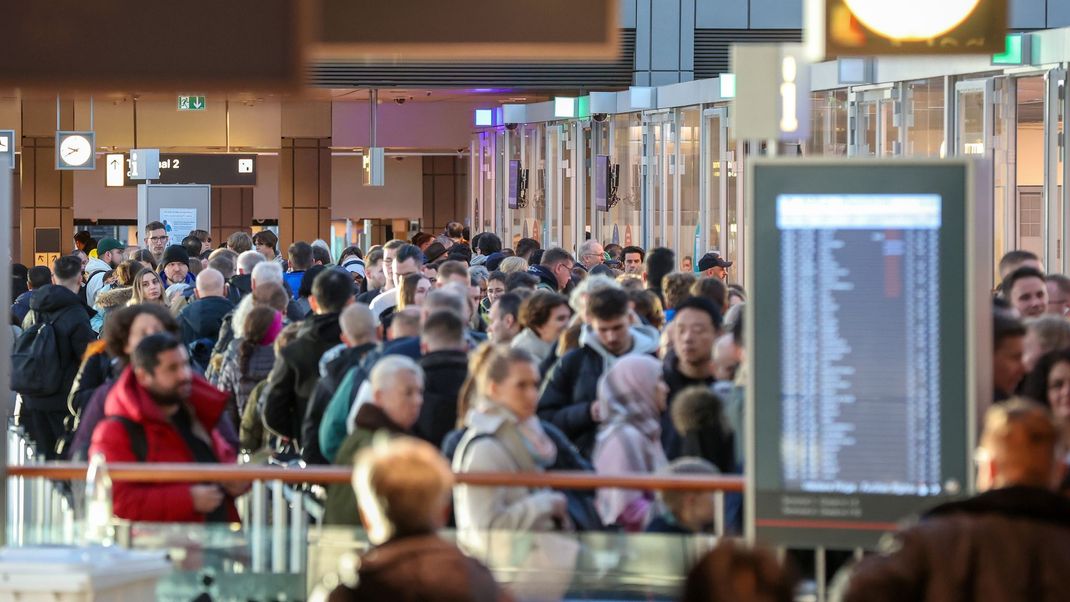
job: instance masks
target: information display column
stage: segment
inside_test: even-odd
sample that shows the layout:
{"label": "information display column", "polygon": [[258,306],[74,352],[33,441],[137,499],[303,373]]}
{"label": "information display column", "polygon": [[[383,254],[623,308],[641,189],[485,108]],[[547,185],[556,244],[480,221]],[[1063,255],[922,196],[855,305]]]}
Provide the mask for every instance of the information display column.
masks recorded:
{"label": "information display column", "polygon": [[969,291],[975,257],[967,251],[970,214],[966,196],[969,168],[962,162],[806,161],[783,159],[757,162],[752,169],[750,266],[751,298],[747,308],[749,373],[746,470],[748,479],[748,533],[778,545],[870,547],[902,519],[968,492],[972,435],[965,426],[973,423],[969,365],[973,298]]}

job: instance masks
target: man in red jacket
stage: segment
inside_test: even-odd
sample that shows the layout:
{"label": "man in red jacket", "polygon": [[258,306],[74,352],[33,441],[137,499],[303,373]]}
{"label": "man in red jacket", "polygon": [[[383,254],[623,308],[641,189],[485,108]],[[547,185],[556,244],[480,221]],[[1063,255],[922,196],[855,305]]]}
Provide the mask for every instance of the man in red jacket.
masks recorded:
{"label": "man in red jacket", "polygon": [[[143,338],[131,356],[131,365],[120,376],[105,401],[105,418],[94,431],[90,454],[103,453],[108,463],[123,462],[232,463],[236,458],[236,448],[224,439],[219,430],[227,396],[191,370],[185,347],[170,334],[160,333]],[[131,520],[161,522],[222,522],[239,520],[232,499],[244,491],[245,484],[152,483],[119,481],[113,485],[113,506],[116,516]]]}

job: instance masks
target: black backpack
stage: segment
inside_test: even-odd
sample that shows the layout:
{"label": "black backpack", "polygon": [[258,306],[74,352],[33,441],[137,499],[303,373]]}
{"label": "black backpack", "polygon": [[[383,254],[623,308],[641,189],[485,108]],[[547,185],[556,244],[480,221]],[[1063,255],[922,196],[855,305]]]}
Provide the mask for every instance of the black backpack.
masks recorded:
{"label": "black backpack", "polygon": [[46,397],[56,394],[63,385],[63,367],[53,317],[38,314],[39,320],[20,335],[15,343],[12,355],[12,365],[11,388],[23,396],[36,397]]}

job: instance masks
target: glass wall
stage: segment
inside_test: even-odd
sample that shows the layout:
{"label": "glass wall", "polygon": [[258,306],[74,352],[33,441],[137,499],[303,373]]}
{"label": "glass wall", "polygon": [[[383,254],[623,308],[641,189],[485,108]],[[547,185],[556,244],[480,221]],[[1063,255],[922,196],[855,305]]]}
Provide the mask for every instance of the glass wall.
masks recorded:
{"label": "glass wall", "polygon": [[515,248],[517,241],[521,238],[533,238],[542,242],[543,238],[542,228],[543,220],[540,211],[545,208],[543,192],[545,183],[539,176],[544,168],[544,150],[542,142],[543,129],[542,125],[524,125],[508,133],[508,150],[505,163],[502,168],[502,173],[509,173],[510,165],[508,161],[517,161],[517,191],[515,208],[503,207],[505,213],[503,243],[508,247]]}
{"label": "glass wall", "polygon": [[836,90],[816,91],[811,94],[811,124],[810,137],[807,148],[809,154],[816,155],[824,155],[843,156],[847,154],[848,142],[848,93],[846,89]]}
{"label": "glass wall", "polygon": [[904,104],[905,118],[907,124],[906,135],[906,147],[903,154],[915,157],[938,157],[946,154],[944,123],[945,101],[944,78],[939,77],[908,82],[904,86],[905,100]]}
{"label": "glass wall", "polygon": [[642,201],[642,132],[641,117],[639,113],[613,114],[602,128],[605,133],[603,137],[602,152],[609,155],[611,176],[607,203],[608,211],[596,213],[593,219],[598,221],[601,241],[626,246],[639,243],[641,238],[640,210]]}
{"label": "glass wall", "polygon": [[677,192],[678,206],[674,214],[674,228],[676,232],[674,246],[678,253],[678,268],[687,269],[686,261],[689,257],[691,268],[705,252],[702,240],[703,235],[699,227],[700,219],[700,194],[699,177],[701,114],[701,107],[689,107],[678,110],[676,119],[678,136],[676,171],[678,182]]}

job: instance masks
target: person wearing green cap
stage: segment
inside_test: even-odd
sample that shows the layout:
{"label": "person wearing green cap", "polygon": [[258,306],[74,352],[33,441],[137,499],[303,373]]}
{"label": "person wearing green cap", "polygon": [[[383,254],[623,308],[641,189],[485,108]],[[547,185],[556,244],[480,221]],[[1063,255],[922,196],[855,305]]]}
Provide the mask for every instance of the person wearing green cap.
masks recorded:
{"label": "person wearing green cap", "polygon": [[90,258],[84,271],[88,277],[85,288],[87,306],[93,307],[97,294],[104,289],[106,277],[123,261],[126,245],[114,238],[102,238],[97,245],[97,258]]}

